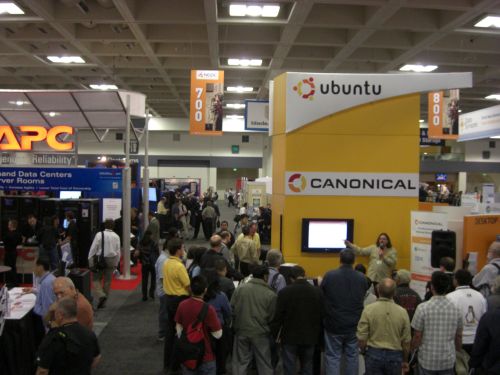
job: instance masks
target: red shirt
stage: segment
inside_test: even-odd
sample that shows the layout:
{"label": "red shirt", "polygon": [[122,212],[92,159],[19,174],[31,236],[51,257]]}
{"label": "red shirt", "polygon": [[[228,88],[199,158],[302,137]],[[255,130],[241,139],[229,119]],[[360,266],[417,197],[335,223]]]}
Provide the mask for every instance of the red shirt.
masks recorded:
{"label": "red shirt", "polygon": [[[175,317],[176,323],[182,324],[183,330],[186,330],[191,324],[195,322],[203,306],[203,301],[196,299],[190,298],[181,302],[178,307]],[[214,332],[220,330],[221,326],[216,314],[215,309],[209,304],[207,314],[203,323],[205,347],[205,353],[203,358],[203,362],[207,362],[215,360],[210,340],[210,332]]]}

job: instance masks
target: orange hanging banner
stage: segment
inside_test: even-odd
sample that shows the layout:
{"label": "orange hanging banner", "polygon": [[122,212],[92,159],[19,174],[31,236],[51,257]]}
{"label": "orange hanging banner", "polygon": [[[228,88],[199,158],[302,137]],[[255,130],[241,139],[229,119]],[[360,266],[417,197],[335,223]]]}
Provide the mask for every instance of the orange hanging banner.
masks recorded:
{"label": "orange hanging banner", "polygon": [[190,104],[190,134],[199,135],[222,135],[223,105],[224,83],[224,71],[206,70],[191,70],[191,77]]}
{"label": "orange hanging banner", "polygon": [[445,93],[442,91],[428,93],[428,137],[432,139],[449,139],[454,140],[458,139],[458,127],[459,109],[458,105],[459,95],[459,90],[450,90]]}

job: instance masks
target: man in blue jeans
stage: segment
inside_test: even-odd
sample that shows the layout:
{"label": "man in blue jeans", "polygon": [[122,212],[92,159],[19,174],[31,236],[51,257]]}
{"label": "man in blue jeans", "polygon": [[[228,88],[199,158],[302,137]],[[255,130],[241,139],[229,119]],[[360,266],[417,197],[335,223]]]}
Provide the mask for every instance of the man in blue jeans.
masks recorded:
{"label": "man in blue jeans", "polygon": [[353,269],[356,254],[350,249],[343,249],[340,254],[341,267],[326,273],[321,284],[324,297],[325,315],[324,321],[325,333],[325,363],[326,375],[340,375],[341,361],[342,355],[345,355],[346,363],[343,375],[358,375],[358,343],[356,335],[357,325],[363,310],[363,304],[365,293],[369,286],[366,277]]}
{"label": "man in blue jeans", "polygon": [[357,334],[360,349],[365,353],[366,373],[372,375],[401,375],[402,371],[409,372],[408,357],[411,340],[411,330],[409,317],[405,309],[395,303],[393,299],[396,289],[396,283],[391,279],[385,278],[377,285],[378,289],[379,297],[377,301],[366,306],[358,323]]}

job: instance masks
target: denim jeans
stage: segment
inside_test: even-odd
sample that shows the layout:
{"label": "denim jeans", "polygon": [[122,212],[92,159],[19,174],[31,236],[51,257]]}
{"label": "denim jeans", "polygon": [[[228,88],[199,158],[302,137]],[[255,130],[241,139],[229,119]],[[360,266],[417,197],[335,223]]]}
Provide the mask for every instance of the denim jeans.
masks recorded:
{"label": "denim jeans", "polygon": [[418,374],[421,375],[454,375],[455,373],[454,368],[442,370],[430,370],[424,369],[419,363],[418,370]]}
{"label": "denim jeans", "polygon": [[313,367],[314,345],[296,345],[282,344],[282,356],[284,375],[296,375],[296,360],[298,357],[300,364],[300,370],[298,373],[301,375],[313,375]]}
{"label": "denim jeans", "polygon": [[208,361],[210,362],[205,362],[203,363],[194,370],[192,370],[187,368],[183,365],[181,366],[183,375],[215,375],[216,373],[216,365],[215,361]]}
{"label": "denim jeans", "polygon": [[402,351],[388,350],[369,347],[366,353],[365,358],[366,373],[372,375],[401,375],[402,367],[402,362],[403,358]]}
{"label": "denim jeans", "polygon": [[342,353],[345,355],[345,368],[344,375],[358,375],[358,369],[359,365],[358,358],[358,341],[355,333],[339,335],[335,335],[325,331],[325,367],[326,375],[340,375]]}

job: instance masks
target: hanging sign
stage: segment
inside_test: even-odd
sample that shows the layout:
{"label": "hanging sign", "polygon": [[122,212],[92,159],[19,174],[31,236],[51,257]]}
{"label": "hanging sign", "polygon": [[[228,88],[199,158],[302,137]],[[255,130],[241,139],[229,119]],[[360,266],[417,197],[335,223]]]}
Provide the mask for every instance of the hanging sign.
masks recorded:
{"label": "hanging sign", "polygon": [[199,135],[222,135],[223,107],[224,81],[224,71],[206,70],[191,70],[191,77],[190,106],[190,134]]}
{"label": "hanging sign", "polygon": [[249,100],[245,100],[245,130],[261,131],[268,132],[269,130],[269,101]]}
{"label": "hanging sign", "polygon": [[428,95],[428,136],[432,139],[449,139],[454,140],[458,139],[459,115],[459,90],[449,90],[445,92],[441,91],[430,92]]}
{"label": "hanging sign", "polygon": [[73,141],[64,141],[58,138],[60,135],[73,135],[74,129],[69,126],[55,126],[51,128],[47,128],[43,126],[36,125],[24,126],[26,125],[19,126],[15,128],[19,134],[19,137],[16,136],[14,128],[8,125],[2,125],[0,128],[0,151],[30,151],[33,149],[34,143],[45,142],[51,150],[60,151],[69,151],[73,149],[74,145]]}
{"label": "hanging sign", "polygon": [[464,114],[461,114],[459,123],[460,129],[460,136],[459,141],[463,141],[487,138],[500,135],[500,104],[492,107],[487,108]]}

